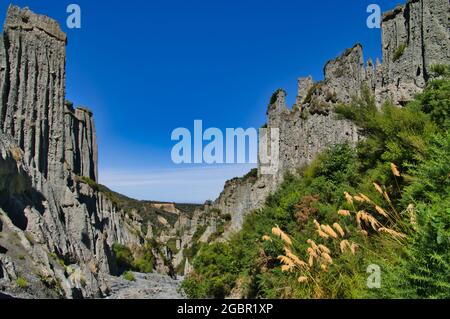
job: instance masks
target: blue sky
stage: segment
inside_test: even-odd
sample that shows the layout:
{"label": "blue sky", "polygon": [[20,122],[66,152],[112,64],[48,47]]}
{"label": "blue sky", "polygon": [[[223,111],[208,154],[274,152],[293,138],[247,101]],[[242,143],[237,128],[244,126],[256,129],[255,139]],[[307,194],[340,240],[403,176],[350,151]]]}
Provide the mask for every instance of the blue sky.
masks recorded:
{"label": "blue sky", "polygon": [[[89,107],[95,115],[99,147],[100,181],[115,190],[136,198],[166,201],[200,202],[217,197],[227,179],[247,173],[251,165],[232,165],[207,167],[203,165],[177,166],[172,163],[170,155],[174,143],[170,139],[173,129],[180,127],[193,128],[193,121],[201,118],[205,127],[232,128],[260,127],[264,123],[267,104],[272,92],[278,88],[284,88],[288,93],[289,105],[295,101],[297,77],[311,75],[316,79],[321,79],[324,64],[358,42],[363,44],[366,57],[378,58],[381,53],[381,37],[379,29],[369,29],[366,25],[368,4],[377,3],[385,11],[394,7],[399,0],[359,1],[241,0],[157,0],[100,1],[76,0],[15,0],[14,5],[29,6],[33,11],[51,16],[59,21],[69,38],[67,50],[67,98],[77,105]],[[66,28],[66,7],[73,2],[81,6],[82,13],[82,29],[71,29]],[[1,0],[0,18],[3,22],[9,1]]]}

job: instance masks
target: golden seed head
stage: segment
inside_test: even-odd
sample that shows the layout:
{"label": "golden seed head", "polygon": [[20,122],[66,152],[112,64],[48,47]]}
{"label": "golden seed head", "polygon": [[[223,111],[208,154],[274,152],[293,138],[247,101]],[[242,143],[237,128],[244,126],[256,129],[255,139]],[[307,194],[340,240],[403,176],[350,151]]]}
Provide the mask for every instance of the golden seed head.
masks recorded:
{"label": "golden seed head", "polygon": [[401,175],[400,173],[397,166],[393,163],[391,163],[391,167],[392,173],[395,175],[393,176],[400,177]]}
{"label": "golden seed head", "polygon": [[337,223],[334,223],[333,226],[335,230],[336,228],[336,230],[341,236],[342,237],[346,236],[345,235],[345,233],[341,226]]}
{"label": "golden seed head", "polygon": [[373,183],[374,186],[377,191],[378,192],[382,195],[383,195],[383,191],[381,187],[381,186],[376,183]]}
{"label": "golden seed head", "polygon": [[353,197],[347,192],[344,193],[346,199],[349,204],[353,204]]}
{"label": "golden seed head", "polygon": [[277,227],[272,228],[272,234],[282,239],[286,244],[291,245],[292,245],[292,242],[289,236],[282,231],[279,227],[280,226],[275,226]]}
{"label": "golden seed head", "polygon": [[304,276],[302,276],[298,278],[298,282],[301,283],[306,283],[308,280],[308,278]]}
{"label": "golden seed head", "polygon": [[334,263],[333,262],[333,260],[329,254],[325,253],[324,252],[321,256],[321,258],[330,264]]}
{"label": "golden seed head", "polygon": [[387,218],[388,218],[388,215],[384,209],[377,205],[376,204],[375,208],[378,213],[383,216]]}
{"label": "golden seed head", "polygon": [[373,202],[369,197],[361,193],[358,195],[366,202],[372,204]]}
{"label": "golden seed head", "polygon": [[348,247],[350,250],[350,245],[348,241],[349,240],[345,240],[341,241],[340,245],[340,249],[343,254]]}
{"label": "golden seed head", "polygon": [[407,236],[405,234],[394,231],[394,230],[382,227],[377,230],[382,233],[386,233],[392,236],[393,237],[403,239],[407,238]]}
{"label": "golden seed head", "polygon": [[331,254],[331,252],[327,247],[323,245],[322,245],[317,246],[320,248],[321,252],[328,253],[326,254]]}
{"label": "golden seed head", "polygon": [[311,269],[312,268],[314,264],[314,257],[312,255],[309,257],[308,264]]}
{"label": "golden seed head", "polygon": [[333,238],[337,239],[338,237],[337,233],[328,225],[322,225],[322,228],[325,233],[329,236]]}
{"label": "golden seed head", "polygon": [[325,239],[328,239],[329,237],[329,235],[321,230],[318,230],[318,232],[319,236]]}
{"label": "golden seed head", "polygon": [[349,216],[351,215],[349,210],[339,210],[338,213],[338,215],[345,216]]}
{"label": "golden seed head", "polygon": [[358,247],[359,249],[359,246],[357,244],[353,243],[352,243],[350,247],[352,253],[354,256]]}
{"label": "golden seed head", "polygon": [[368,232],[365,230],[359,230],[359,234],[360,233],[364,236],[368,236]]}

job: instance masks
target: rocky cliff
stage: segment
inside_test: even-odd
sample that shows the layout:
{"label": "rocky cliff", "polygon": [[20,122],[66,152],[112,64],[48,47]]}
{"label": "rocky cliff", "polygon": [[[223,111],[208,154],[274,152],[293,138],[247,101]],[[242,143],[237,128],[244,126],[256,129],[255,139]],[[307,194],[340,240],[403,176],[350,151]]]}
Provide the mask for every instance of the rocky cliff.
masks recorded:
{"label": "rocky cliff", "polygon": [[[117,204],[125,198],[97,184],[98,172],[98,162],[96,136],[92,112],[85,108],[73,108],[73,104],[65,100],[65,90],[66,36],[53,19],[10,5],[0,43],[0,260],[0,289],[26,297],[65,297],[70,298],[103,297],[109,293],[109,286],[104,276],[117,273],[116,262],[112,246],[117,243],[131,247],[141,247],[146,239],[148,225],[160,226],[156,220],[143,221],[140,210]],[[156,269],[164,273],[169,272],[171,265],[159,249],[154,248]],[[154,217],[155,212],[146,212]]]}
{"label": "rocky cliff", "polygon": [[448,64],[450,60],[450,47],[449,30],[450,6],[447,0],[409,0],[405,6],[399,6],[383,15],[382,23],[382,51],[383,60],[381,76],[376,89],[376,96],[380,102],[386,99],[392,99],[399,104],[403,104],[410,100],[415,94],[423,89],[431,74],[432,65],[443,64]]}
{"label": "rocky cliff", "polygon": [[[380,106],[386,101],[390,101],[400,106],[411,100],[415,94],[421,91],[430,77],[432,65],[450,64],[450,4],[448,0],[409,0],[406,4],[384,14],[382,21],[382,62],[364,59],[362,46],[358,44],[348,49],[340,56],[326,63],[324,70],[324,79],[315,83],[311,76],[299,78],[296,102],[292,108],[288,108],[285,101],[286,93],[282,90],[277,90],[269,103],[267,128],[279,128],[279,154],[280,164],[274,175],[264,175],[259,167],[255,178],[237,178],[227,182],[222,193],[212,206],[215,210],[231,215],[231,220],[224,229],[221,240],[226,239],[233,233],[241,229],[245,217],[250,211],[260,208],[269,194],[275,191],[282,181],[285,173],[295,173],[298,168],[311,162],[317,154],[331,146],[346,142],[356,144],[359,139],[358,128],[348,121],[339,119],[333,110],[335,106],[341,103],[348,103],[365,88],[371,92]],[[207,229],[215,228],[216,221],[212,220]]]}
{"label": "rocky cliff", "polygon": [[450,60],[449,14],[450,6],[448,0],[409,0],[407,4],[385,14],[382,23],[382,61],[365,60],[362,47],[359,43],[325,65],[323,80],[315,82],[310,75],[299,79],[296,103],[291,107],[286,106],[286,92],[278,89],[271,98],[267,110],[267,128],[279,129],[279,166],[273,174],[265,175],[261,165],[244,177],[228,181],[218,199],[201,207],[188,207],[165,203],[139,202],[115,193],[98,184],[98,152],[92,111],[84,107],[75,108],[65,97],[66,36],[54,20],[10,5],[0,43],[0,289],[19,296],[52,298],[104,297],[110,293],[109,275],[117,272],[113,245],[117,243],[132,248],[155,242],[151,251],[155,258],[155,269],[163,273],[172,273],[175,266],[180,273],[188,273],[192,268],[190,264],[201,243],[226,239],[241,228],[246,214],[261,207],[269,194],[275,191],[287,173],[295,174],[298,168],[311,162],[316,155],[330,146],[346,142],[356,144],[360,138],[357,127],[336,115],[333,108],[340,103],[348,103],[365,88],[374,94],[379,105],[388,100],[402,106],[425,87],[435,64],[448,64]]}

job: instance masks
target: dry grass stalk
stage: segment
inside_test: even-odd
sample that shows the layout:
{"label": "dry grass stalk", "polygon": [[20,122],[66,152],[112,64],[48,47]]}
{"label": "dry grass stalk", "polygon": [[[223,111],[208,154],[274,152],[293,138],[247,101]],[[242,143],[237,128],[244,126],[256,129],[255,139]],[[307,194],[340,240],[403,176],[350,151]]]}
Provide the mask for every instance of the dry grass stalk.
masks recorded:
{"label": "dry grass stalk", "polygon": [[317,222],[317,220],[315,220],[313,221],[318,231],[319,229],[320,231],[320,223]]}
{"label": "dry grass stalk", "polygon": [[319,246],[320,251],[324,253],[331,254],[331,252],[327,247],[323,245],[319,245],[318,248]]}
{"label": "dry grass stalk", "polygon": [[331,264],[333,263],[333,260],[330,255],[326,253],[322,253],[321,256],[322,259],[328,263]]}
{"label": "dry grass stalk", "polygon": [[389,204],[392,205],[391,199],[390,198],[387,192],[385,191],[383,194],[384,197]]}
{"label": "dry grass stalk", "polygon": [[318,246],[317,245],[313,240],[309,239],[308,238],[307,242],[315,251],[319,250]]}
{"label": "dry grass stalk", "polygon": [[401,177],[401,175],[399,171],[397,166],[393,163],[389,164],[391,165],[391,170],[394,175],[394,176],[399,177]]}
{"label": "dry grass stalk", "polygon": [[292,251],[288,249],[290,248],[285,247],[285,252],[287,257],[291,259],[296,265],[300,267],[304,267],[307,268],[307,264],[303,261],[298,258],[298,256],[296,256]]}
{"label": "dry grass stalk", "polygon": [[329,237],[329,235],[323,231],[319,229],[317,232],[318,232],[319,236],[325,239],[328,239]]}
{"label": "dry grass stalk", "polygon": [[356,200],[356,201],[361,203],[365,202],[365,199],[361,197],[358,195],[352,197]]}
{"label": "dry grass stalk", "polygon": [[351,214],[349,210],[339,210],[338,213],[338,215],[343,216],[350,216]]}
{"label": "dry grass stalk", "polygon": [[359,247],[357,244],[353,243],[352,243],[350,247],[350,249],[353,255],[355,255],[356,251]]}
{"label": "dry grass stalk", "polygon": [[347,203],[351,204],[352,206],[353,202],[353,197],[347,192],[344,193],[344,194],[347,201]]}
{"label": "dry grass stalk", "polygon": [[350,247],[351,247],[349,242],[347,241],[349,240],[345,240],[341,241],[340,245],[340,249],[343,254],[345,252],[347,248],[350,249]]}
{"label": "dry grass stalk", "polygon": [[314,257],[312,255],[309,257],[308,264],[311,269],[314,265]]}
{"label": "dry grass stalk", "polygon": [[379,228],[378,231],[382,233],[386,233],[396,238],[404,239],[408,237],[405,234],[394,231],[394,230],[383,227]]}
{"label": "dry grass stalk", "polygon": [[294,261],[289,258],[290,257],[284,256],[278,256],[278,259],[283,263],[282,268],[282,272],[288,272],[293,270],[295,266],[295,265]]}
{"label": "dry grass stalk", "polygon": [[381,186],[376,183],[373,183],[374,186],[377,191],[378,192],[382,195],[383,195],[383,191],[381,187]]}
{"label": "dry grass stalk", "polygon": [[337,233],[328,225],[321,225],[322,231],[326,233],[329,236],[333,238],[337,239],[338,237]]}
{"label": "dry grass stalk", "polygon": [[283,273],[284,272],[291,272],[293,269],[294,268],[293,265],[282,265],[281,269]]}
{"label": "dry grass stalk", "polygon": [[282,239],[286,244],[291,245],[292,245],[292,242],[289,236],[282,231],[279,227],[280,226],[277,226],[272,229],[273,236],[274,235]]}
{"label": "dry grass stalk", "polygon": [[346,236],[345,235],[345,233],[341,226],[337,223],[334,223],[333,226],[335,230],[336,228],[336,230],[341,236],[342,237]]}
{"label": "dry grass stalk", "polygon": [[378,213],[383,216],[387,218],[389,217],[385,210],[379,206],[377,205],[375,205],[375,208]]}
{"label": "dry grass stalk", "polygon": [[318,258],[318,254],[317,254],[316,250],[312,249],[314,248],[309,247],[307,250],[307,252],[311,257]]}
{"label": "dry grass stalk", "polygon": [[357,220],[358,226],[361,226],[361,221],[364,221],[366,225],[370,225],[374,230],[377,230],[377,228],[381,227],[381,224],[370,214],[364,211],[359,211],[356,218]]}
{"label": "dry grass stalk", "polygon": [[272,242],[272,238],[267,235],[264,235],[262,238],[263,241],[267,241]]}
{"label": "dry grass stalk", "polygon": [[304,276],[302,276],[298,278],[298,282],[301,283],[306,283],[308,280],[308,278]]}
{"label": "dry grass stalk", "polygon": [[368,236],[368,232],[365,230],[359,230],[359,233],[366,237]]}
{"label": "dry grass stalk", "polygon": [[373,204],[373,201],[367,196],[361,193],[358,195],[366,202],[370,204]]}

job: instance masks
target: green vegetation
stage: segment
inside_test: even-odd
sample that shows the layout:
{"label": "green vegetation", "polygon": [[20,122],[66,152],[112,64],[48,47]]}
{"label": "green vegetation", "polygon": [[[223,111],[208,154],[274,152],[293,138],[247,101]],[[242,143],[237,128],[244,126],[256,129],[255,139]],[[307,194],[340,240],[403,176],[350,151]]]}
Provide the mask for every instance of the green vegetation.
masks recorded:
{"label": "green vegetation", "polygon": [[249,182],[253,184],[255,183],[258,177],[258,171],[255,167],[255,169],[253,169],[242,178],[242,181],[245,182]]}
{"label": "green vegetation", "polygon": [[312,102],[312,98],[315,93],[321,88],[322,84],[321,82],[316,82],[318,83],[314,83],[312,87],[309,89],[303,102],[303,104],[308,104]]}
{"label": "green vegetation", "polygon": [[136,279],[134,275],[131,271],[126,271],[128,272],[125,272],[122,276],[125,280],[134,282],[135,280],[136,282]]}
{"label": "green vegetation", "polygon": [[[355,149],[346,144],[336,146],[317,157],[309,166],[299,169],[299,176],[288,175],[277,191],[268,198],[263,208],[248,215],[242,230],[227,242],[203,245],[193,262],[195,271],[184,280],[183,287],[188,296],[194,298],[222,298],[238,287],[243,297],[254,298],[450,298],[450,137],[448,123],[450,79],[446,77],[431,81],[423,93],[402,109],[387,103],[378,111],[374,99],[367,90],[351,104],[339,106],[336,110],[340,115],[357,123],[365,137]],[[372,265],[380,266],[382,283],[379,288],[372,289],[367,286],[368,268]]]}
{"label": "green vegetation", "polygon": [[277,101],[278,95],[280,92],[286,92],[282,89],[277,89],[272,95],[270,101],[269,106],[274,104]]}
{"label": "green vegetation", "polygon": [[[171,213],[154,207],[155,202],[147,201],[141,201],[129,198],[113,191],[103,185],[97,183],[91,179],[83,176],[84,177],[78,177],[79,181],[86,183],[95,191],[100,192],[113,203],[115,207],[126,212],[136,211],[143,219],[143,226],[150,224],[155,225],[161,225],[158,221],[158,215],[164,218],[173,226],[178,218],[178,214]],[[200,206],[189,204],[175,204],[175,207],[186,213],[188,216],[192,216],[193,212]],[[162,229],[162,227],[157,227],[156,230],[159,233]]]}
{"label": "green vegetation", "polygon": [[203,225],[198,227],[192,238],[192,246],[183,250],[183,256],[188,259],[191,260],[194,258],[200,249],[202,245],[203,244],[198,241],[205,232],[207,227],[206,225]]}
{"label": "green vegetation", "polygon": [[55,253],[50,253],[49,256],[53,259],[58,262],[59,265],[65,269],[66,267],[67,269],[67,266],[65,260],[60,257]]}
{"label": "green vegetation", "polygon": [[402,57],[407,46],[407,44],[403,43],[396,48],[394,52],[393,59],[394,62],[399,60]]}
{"label": "green vegetation", "polygon": [[23,277],[18,277],[16,281],[17,286],[22,289],[26,289],[29,285],[28,280]]}
{"label": "green vegetation", "polygon": [[133,253],[130,248],[116,243],[113,245],[113,249],[116,256],[117,264],[120,273],[122,273],[130,270],[143,273],[149,273],[153,272],[154,266],[154,257],[152,253],[152,245],[148,243]]}
{"label": "green vegetation", "polygon": [[438,65],[432,65],[431,68],[431,76],[435,78],[440,77],[449,77],[450,75],[450,65],[436,64]]}

